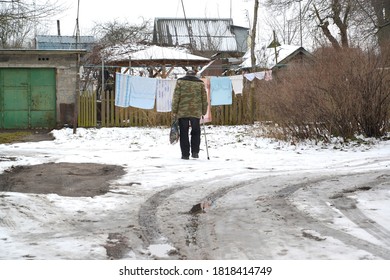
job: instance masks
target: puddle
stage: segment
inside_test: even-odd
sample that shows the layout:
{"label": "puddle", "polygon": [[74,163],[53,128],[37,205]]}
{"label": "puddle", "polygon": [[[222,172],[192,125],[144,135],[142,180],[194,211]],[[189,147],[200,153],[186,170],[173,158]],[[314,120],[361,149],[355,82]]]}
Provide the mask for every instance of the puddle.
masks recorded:
{"label": "puddle", "polygon": [[152,256],[160,258],[165,258],[170,256],[171,255],[176,252],[176,248],[175,248],[168,244],[151,244],[148,248],[149,251],[151,255]]}

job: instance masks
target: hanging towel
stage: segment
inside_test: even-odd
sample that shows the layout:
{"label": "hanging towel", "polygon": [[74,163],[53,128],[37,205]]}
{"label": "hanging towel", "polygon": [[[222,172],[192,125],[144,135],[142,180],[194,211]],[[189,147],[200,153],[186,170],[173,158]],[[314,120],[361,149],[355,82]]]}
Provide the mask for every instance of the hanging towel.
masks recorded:
{"label": "hanging towel", "polygon": [[209,103],[206,114],[204,116],[202,120],[201,118],[201,124],[206,123],[212,122],[211,106],[210,97],[210,79],[206,78],[202,78],[203,83],[204,82],[206,90],[208,105]]}
{"label": "hanging towel", "polygon": [[156,91],[156,108],[157,112],[169,112],[171,111],[173,94],[176,84],[177,80],[163,79],[159,79],[157,80]]}
{"label": "hanging towel", "polygon": [[253,73],[246,73],[248,74],[244,74],[244,77],[250,81],[253,81],[255,78],[255,74]]}
{"label": "hanging towel", "polygon": [[210,81],[211,103],[212,106],[227,105],[231,105],[232,103],[232,85],[231,80],[227,77],[211,77]]}
{"label": "hanging towel", "polygon": [[272,80],[272,70],[266,70],[268,71],[263,71],[259,72],[251,73],[244,74],[245,78],[246,78],[250,81],[252,81],[256,78],[260,80],[265,80],[267,81]]}
{"label": "hanging towel", "polygon": [[154,107],[156,95],[156,85],[157,79],[153,78],[142,77],[136,76],[132,76],[131,78],[130,93],[131,91],[130,98],[130,106],[137,108],[144,109],[153,109]]}
{"label": "hanging towel", "polygon": [[130,105],[130,80],[131,76],[119,73],[116,73],[115,86],[115,106],[122,107],[129,107]]}
{"label": "hanging towel", "polygon": [[266,79],[265,78],[265,76],[266,72],[264,71],[260,72],[258,72],[254,73],[256,78],[260,80]]}
{"label": "hanging towel", "polygon": [[231,79],[233,90],[236,95],[238,94],[242,94],[243,90],[243,76],[241,75],[235,75],[233,76],[229,76],[230,80]]}

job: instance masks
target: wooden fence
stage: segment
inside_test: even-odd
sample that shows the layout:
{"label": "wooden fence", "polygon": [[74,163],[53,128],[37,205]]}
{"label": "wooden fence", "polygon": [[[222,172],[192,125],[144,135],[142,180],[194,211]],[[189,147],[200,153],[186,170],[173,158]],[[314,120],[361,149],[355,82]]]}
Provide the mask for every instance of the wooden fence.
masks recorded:
{"label": "wooden fence", "polygon": [[78,126],[81,127],[96,127],[97,125],[97,105],[96,94],[92,92],[82,92],[79,97],[78,100]]}
{"label": "wooden fence", "polygon": [[[82,92],[79,98],[78,111],[78,127],[104,127],[157,126],[170,126],[171,122],[171,113],[162,113],[155,110],[146,110],[130,107],[126,108],[116,107],[115,102],[114,93],[105,92],[101,98],[101,100],[97,100],[95,93],[87,92]],[[238,125],[251,123],[250,102],[249,94],[233,95],[233,100],[232,105],[214,106],[211,108],[212,116],[212,124],[219,125]]]}

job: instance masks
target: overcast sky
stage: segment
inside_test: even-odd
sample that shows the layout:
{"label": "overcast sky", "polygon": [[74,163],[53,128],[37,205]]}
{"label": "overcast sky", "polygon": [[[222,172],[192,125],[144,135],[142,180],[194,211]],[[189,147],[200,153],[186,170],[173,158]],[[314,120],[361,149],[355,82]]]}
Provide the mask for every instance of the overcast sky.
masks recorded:
{"label": "overcast sky", "polygon": [[[134,0],[111,0],[107,1],[87,0],[60,0],[60,3],[69,8],[60,15],[50,21],[50,35],[57,35],[57,20],[60,20],[61,26],[61,35],[73,35],[75,31],[78,1],[80,1],[79,16],[79,23],[81,35],[88,35],[95,22],[107,22],[115,19],[123,21],[126,20],[132,23],[140,23],[145,19],[153,19],[156,17],[174,17],[183,18],[184,14],[181,0],[144,0],[140,1]],[[231,14],[235,25],[249,27],[248,15],[253,14],[254,0],[183,0],[186,15],[188,18],[199,17],[204,17],[229,18]]]}

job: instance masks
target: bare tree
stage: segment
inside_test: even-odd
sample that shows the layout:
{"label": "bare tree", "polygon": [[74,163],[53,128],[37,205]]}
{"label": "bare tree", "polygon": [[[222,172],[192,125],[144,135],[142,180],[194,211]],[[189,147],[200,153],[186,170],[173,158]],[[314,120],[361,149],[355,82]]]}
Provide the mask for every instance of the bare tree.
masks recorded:
{"label": "bare tree", "polygon": [[370,23],[367,28],[368,34],[376,34],[380,47],[384,50],[389,43],[390,39],[390,1],[386,0],[356,0],[362,12],[361,16],[370,21]]}
{"label": "bare tree", "polygon": [[[86,55],[84,65],[92,65],[92,67],[86,67],[85,69],[82,88],[84,90],[92,84],[97,82],[97,93],[104,87],[101,86],[102,76],[100,65],[104,62],[105,57],[115,54],[119,54],[122,52],[128,52],[137,48],[141,45],[150,43],[152,34],[150,21],[146,20],[139,24],[132,24],[128,22],[121,22],[117,20],[96,24],[92,31],[97,40],[97,42],[91,52]],[[113,70],[107,70],[107,75],[104,79],[106,84],[111,71]],[[100,67],[94,67],[98,65]]]}
{"label": "bare tree", "polygon": [[99,40],[100,44],[107,46],[111,45],[122,44],[144,44],[150,42],[152,33],[151,28],[151,24],[149,20],[145,20],[140,24],[132,24],[126,21],[122,22],[116,20],[107,22],[99,23],[93,28],[93,32]]}
{"label": "bare tree", "polygon": [[92,31],[97,41],[93,50],[85,60],[90,64],[100,64],[102,61],[104,56],[108,56],[124,48],[126,52],[142,44],[148,44],[151,40],[151,34],[152,34],[150,21],[145,20],[140,24],[132,24],[128,22],[121,22],[117,20],[110,21],[96,24]]}
{"label": "bare tree", "polygon": [[50,0],[40,1],[39,2],[26,0],[0,0],[0,48],[21,48],[25,46],[29,38],[34,34],[35,30],[42,20],[53,16],[54,15],[59,13],[62,8],[58,3]]}
{"label": "bare tree", "polygon": [[[377,35],[380,40],[387,37],[389,32],[387,28],[390,28],[389,20],[390,8],[389,10],[390,1],[386,0],[301,0],[267,0],[265,4],[275,13],[282,11],[286,8],[292,7],[301,1],[302,9],[302,20],[305,24],[307,32],[311,32],[313,36],[313,40],[324,46],[323,42],[330,44],[336,49],[347,48],[355,46],[360,46],[364,44],[370,45],[372,41]],[[327,40],[322,42],[321,37]]]}
{"label": "bare tree", "polygon": [[[291,45],[299,45],[300,37],[300,16],[299,18],[300,13],[299,9],[293,9],[287,9],[282,13],[280,18],[275,18],[272,14],[266,17],[266,23],[270,28],[276,32],[281,43]],[[268,40],[272,41],[272,34],[267,34],[270,36]]]}

